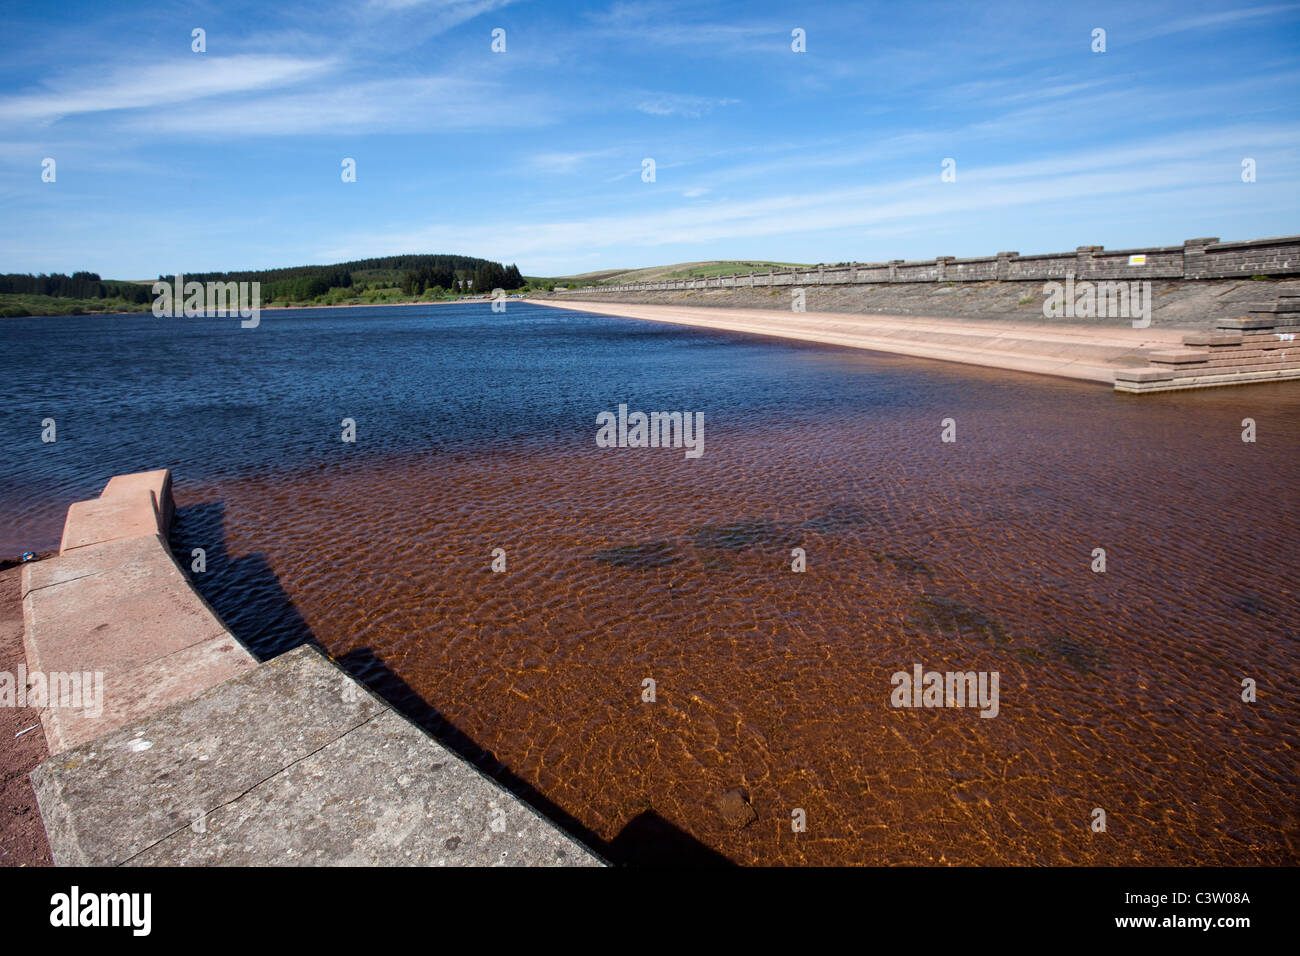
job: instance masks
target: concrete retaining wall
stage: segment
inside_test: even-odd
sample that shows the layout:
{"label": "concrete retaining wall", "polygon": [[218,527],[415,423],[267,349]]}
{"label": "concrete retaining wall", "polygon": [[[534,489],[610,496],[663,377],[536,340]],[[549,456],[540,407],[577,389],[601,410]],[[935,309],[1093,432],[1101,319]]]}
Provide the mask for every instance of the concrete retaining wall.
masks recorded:
{"label": "concrete retaining wall", "polygon": [[21,586],[25,628],[24,641],[29,670],[69,688],[75,678],[80,693],[51,700],[40,713],[51,755],[87,741],[256,666],[255,658],[229,633],[218,616],[194,590],[173,559],[166,541],[173,509],[170,472],[161,470],[112,478],[99,498],[70,505],[58,557],[24,565]]}
{"label": "concrete retaining wall", "polygon": [[114,477],[99,498],[71,505],[59,556],[23,566],[24,641],[29,673],[53,684],[75,676],[82,692],[75,704],[57,701],[40,712],[52,756],[31,774],[54,860],[58,865],[600,865],[602,861],[569,835],[411,723],[310,645],[260,664],[228,631],[173,560],[166,542],[172,512],[171,475],[164,470]]}
{"label": "concrete retaining wall", "polygon": [[1300,274],[1300,235],[1224,243],[1217,238],[1188,239],[1180,246],[1109,250],[1101,246],[1079,246],[1074,252],[1022,256],[1017,252],[1000,252],[994,256],[970,258],[938,257],[932,260],[820,265],[813,269],[769,272],[585,287],[575,292],[623,292],[776,286],[803,286],[900,282],[1049,281],[1073,277],[1078,280],[1109,280],[1245,278],[1256,275],[1281,276]]}

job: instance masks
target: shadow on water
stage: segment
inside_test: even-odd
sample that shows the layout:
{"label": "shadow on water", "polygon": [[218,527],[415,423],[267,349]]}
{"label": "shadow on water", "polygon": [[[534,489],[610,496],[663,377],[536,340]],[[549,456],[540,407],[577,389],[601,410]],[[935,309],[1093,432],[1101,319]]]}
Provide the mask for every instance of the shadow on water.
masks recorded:
{"label": "shadow on water", "polygon": [[605,841],[511,770],[460,730],[421,697],[367,647],[348,653],[337,661],[341,666],[450,751],[455,753],[559,827],[585,844],[613,864],[627,866],[732,866],[729,860],[651,810],[645,811],[626,824],[613,840]]}
{"label": "shadow on water", "polygon": [[[613,840],[606,841],[513,772],[430,705],[368,648],[359,648],[335,662],[437,741],[556,825],[613,864],[623,866],[733,866],[732,862],[649,809],[629,821]],[[224,503],[212,502],[176,509],[169,543],[177,560],[198,591],[215,610],[230,630],[259,660],[266,661],[306,643],[327,654],[260,553],[233,560],[228,551],[224,532]],[[206,572],[190,571],[193,547],[206,549]]]}
{"label": "shadow on water", "polygon": [[[320,646],[261,553],[234,559],[228,552],[225,531],[225,505],[221,502],[209,502],[176,509],[169,542],[176,559],[202,597],[210,604],[234,635],[261,661],[267,661],[305,643]],[[197,574],[192,568],[194,548],[204,548],[206,570]]]}

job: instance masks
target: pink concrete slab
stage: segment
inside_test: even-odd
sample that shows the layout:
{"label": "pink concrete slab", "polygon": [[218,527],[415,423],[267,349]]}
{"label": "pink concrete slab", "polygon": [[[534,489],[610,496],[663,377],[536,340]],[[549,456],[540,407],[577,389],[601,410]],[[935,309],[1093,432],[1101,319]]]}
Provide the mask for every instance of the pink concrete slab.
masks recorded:
{"label": "pink concrete slab", "polygon": [[41,717],[52,753],[72,747],[189,697],[256,666],[255,658],[231,636],[170,555],[164,535],[172,507],[170,471],[162,470],[113,477],[99,498],[71,505],[60,555],[24,566],[21,579],[25,649],[29,674],[43,673],[47,681],[89,674],[92,685],[103,688],[100,704],[79,699],[74,706],[46,706]]}
{"label": "pink concrete slab", "polygon": [[32,590],[44,588],[77,578],[100,574],[115,568],[153,564],[159,556],[168,556],[161,541],[155,534],[82,547],[48,559],[22,565],[21,597],[25,597]]}
{"label": "pink concrete slab", "polygon": [[1151,352],[1148,357],[1152,363],[1163,364],[1177,364],[1198,363],[1207,361],[1209,357],[1209,352],[1190,349],[1178,349]]}
{"label": "pink concrete slab", "polygon": [[1120,369],[1115,372],[1115,378],[1117,382],[1143,382],[1164,381],[1172,379],[1172,373],[1169,369],[1157,368],[1134,368],[1132,369]]}
{"label": "pink concrete slab", "polygon": [[138,562],[98,574],[84,576],[61,584],[35,590],[26,597],[31,623],[39,628],[66,616],[85,617],[99,607],[109,611],[119,602],[126,600],[148,600],[152,595],[169,594],[178,595],[176,600],[202,602],[191,590],[187,581],[164,552],[149,562]]}
{"label": "pink concrete slab", "polygon": [[158,470],[115,476],[110,480],[101,494],[101,499],[128,497],[142,490],[152,493],[160,519],[160,531],[165,535],[169,529],[174,510],[171,474],[169,469]]}
{"label": "pink concrete slab", "polygon": [[1240,345],[1244,339],[1243,334],[1227,332],[1220,333],[1208,332],[1194,332],[1184,335],[1182,344],[1189,345],[1212,346],[1223,346]]}
{"label": "pink concrete slab", "polygon": [[93,739],[178,701],[186,700],[222,682],[257,666],[257,660],[231,636],[224,632],[207,640],[131,670],[114,669],[103,673],[101,712],[94,716],[84,707],[48,707],[40,714],[51,755]]}
{"label": "pink concrete slab", "polygon": [[160,534],[161,528],[153,494],[148,490],[139,489],[107,499],[103,498],[73,503],[69,508],[60,550],[65,552],[78,548],[119,539]]}
{"label": "pink concrete slab", "polygon": [[[49,588],[31,592],[24,601],[25,641],[29,667],[46,671],[129,670],[224,632],[224,626],[190,588],[165,588],[95,604],[83,602],[80,610],[65,610],[76,598],[70,599],[57,616],[41,618],[42,607],[52,599]],[[61,589],[76,589],[87,579],[79,579],[57,586]]]}

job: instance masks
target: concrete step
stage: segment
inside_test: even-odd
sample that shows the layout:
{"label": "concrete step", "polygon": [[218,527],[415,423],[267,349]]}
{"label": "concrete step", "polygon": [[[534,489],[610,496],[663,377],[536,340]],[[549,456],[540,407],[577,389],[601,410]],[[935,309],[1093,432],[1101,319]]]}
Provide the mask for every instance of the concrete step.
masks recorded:
{"label": "concrete step", "polygon": [[1250,317],[1227,318],[1218,320],[1214,326],[1219,329],[1243,330],[1272,329],[1278,322],[1275,318],[1261,316],[1261,314],[1252,312]]}
{"label": "concrete step", "polygon": [[1237,365],[1230,364],[1211,366],[1196,365],[1172,366],[1174,377],[1180,377],[1214,375],[1219,374],[1224,375],[1239,374],[1247,372],[1283,371],[1294,369],[1300,369],[1300,363],[1294,362],[1283,363],[1279,362],[1271,363],[1244,363]]}
{"label": "concrete step", "polygon": [[401,716],[312,647],[306,645],[205,692],[46,761],[31,774],[56,865],[93,866],[296,865],[409,866],[440,865],[601,865],[599,857]]}
{"label": "concrete step", "polygon": [[1210,346],[1214,347],[1240,345],[1244,339],[1243,334],[1228,332],[1221,333],[1207,332],[1194,332],[1184,335],[1183,344],[1191,346]]}
{"label": "concrete step", "polygon": [[154,498],[160,521],[161,532],[165,535],[169,529],[174,511],[171,473],[168,468],[151,471],[120,475],[112,477],[101,494],[101,499],[111,499],[123,496],[129,496],[140,490],[149,492]]}
{"label": "concrete step", "polygon": [[1254,348],[1226,349],[1216,350],[1210,354],[1209,362],[1239,361],[1245,359],[1251,359],[1265,361],[1273,361],[1280,360],[1281,356],[1293,352],[1300,354],[1300,342],[1275,342]]}
{"label": "concrete step", "polygon": [[1267,348],[1272,348],[1300,342],[1300,327],[1292,328],[1276,327],[1265,332],[1249,334],[1245,336],[1244,346],[1257,346]]}
{"label": "concrete step", "polygon": [[99,498],[73,504],[69,509],[59,556],[23,565],[20,589],[24,616],[24,647],[29,671],[60,689],[42,705],[40,716],[50,753],[57,754],[256,667],[257,661],[227,630],[223,622],[191,586],[165,542],[174,507],[168,469],[112,477]]}
{"label": "concrete step", "polygon": [[191,587],[159,536],[150,534],[71,549],[58,556],[23,566],[24,644],[29,671],[90,684],[91,700],[83,692],[50,700],[40,714],[50,752],[54,755],[254,667],[257,660],[229,634],[223,623]]}
{"label": "concrete step", "polygon": [[1280,369],[1274,370],[1211,375],[1197,374],[1145,382],[1116,379],[1114,391],[1135,394],[1201,388],[1300,380],[1300,369]]}
{"label": "concrete step", "polygon": [[1174,365],[1206,362],[1211,355],[1206,351],[1194,349],[1176,349],[1172,350],[1153,351],[1148,355],[1148,359],[1151,363]]}
{"label": "concrete step", "polygon": [[1120,369],[1115,372],[1115,382],[1129,382],[1140,383],[1166,381],[1173,379],[1173,371],[1166,367],[1148,367],[1144,368]]}
{"label": "concrete step", "polygon": [[100,498],[73,503],[69,508],[59,551],[65,553],[78,548],[101,544],[111,541],[165,533],[152,493],[142,489],[121,492],[113,498]]}
{"label": "concrete step", "polygon": [[1286,297],[1279,295],[1277,303],[1259,304],[1251,305],[1248,310],[1253,313],[1266,314],[1280,314],[1300,312],[1300,297]]}

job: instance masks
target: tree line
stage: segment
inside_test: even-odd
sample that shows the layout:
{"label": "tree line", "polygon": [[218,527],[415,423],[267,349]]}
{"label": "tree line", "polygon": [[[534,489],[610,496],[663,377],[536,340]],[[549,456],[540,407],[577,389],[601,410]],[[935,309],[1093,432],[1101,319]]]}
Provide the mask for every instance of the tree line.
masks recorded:
{"label": "tree line", "polygon": [[60,273],[44,274],[0,274],[0,293],[35,295],[66,298],[91,299],[121,298],[130,302],[141,303],[151,301],[150,285],[124,281],[104,280],[95,272],[80,271],[69,275]]}
{"label": "tree line", "polygon": [[433,268],[449,268],[459,274],[470,274],[489,261],[472,257],[444,254],[419,254],[382,257],[350,261],[329,265],[313,265],[263,270],[232,271],[215,273],[186,273],[187,277],[199,281],[260,281],[265,287],[268,283],[301,278],[323,278],[333,287],[349,287],[362,281],[391,280],[393,285],[397,285],[407,272]]}
{"label": "tree line", "polygon": [[[489,294],[495,287],[513,291],[526,285],[517,267],[479,258],[444,254],[423,254],[371,258],[328,265],[227,272],[204,272],[184,273],[185,281],[210,282],[260,282],[262,301],[308,302],[338,289],[366,290],[399,287],[408,295],[421,295],[430,290],[461,291]],[[0,292],[81,299],[120,298],[133,303],[147,303],[152,299],[151,284],[102,279],[97,273],[82,271],[71,274],[0,274]],[[159,275],[158,280],[172,282],[173,276]]]}
{"label": "tree line", "polygon": [[438,290],[449,291],[459,289],[486,294],[497,288],[512,290],[522,288],[525,282],[516,265],[504,267],[498,262],[483,261],[473,270],[457,270],[447,265],[432,265],[406,271],[400,286],[407,295],[420,295],[427,290]]}

